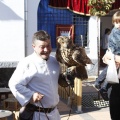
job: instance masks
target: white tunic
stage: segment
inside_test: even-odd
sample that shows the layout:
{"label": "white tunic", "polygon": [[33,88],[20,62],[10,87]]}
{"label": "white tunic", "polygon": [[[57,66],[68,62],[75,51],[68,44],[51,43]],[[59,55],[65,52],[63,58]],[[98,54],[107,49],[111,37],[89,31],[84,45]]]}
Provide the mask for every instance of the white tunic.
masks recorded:
{"label": "white tunic", "polygon": [[[34,53],[33,54],[27,57],[20,62],[19,63],[17,67],[9,81],[9,86],[12,92],[21,105],[24,106],[29,102],[34,92],[38,92],[44,95],[43,99],[41,101],[44,107],[45,108],[49,108],[54,107],[58,104],[59,100],[58,89],[58,78],[60,71],[60,67],[58,63],[54,57],[52,56],[51,55],[47,61],[39,57]],[[49,118],[49,120],[60,120],[60,117],[57,109],[56,109],[51,112],[52,113],[47,114]],[[39,115],[39,112],[35,112],[34,115],[33,120],[39,120],[38,116],[39,117],[40,115],[40,120],[47,120],[47,119],[44,112],[43,114],[42,111]],[[40,102],[35,104],[41,106]]]}

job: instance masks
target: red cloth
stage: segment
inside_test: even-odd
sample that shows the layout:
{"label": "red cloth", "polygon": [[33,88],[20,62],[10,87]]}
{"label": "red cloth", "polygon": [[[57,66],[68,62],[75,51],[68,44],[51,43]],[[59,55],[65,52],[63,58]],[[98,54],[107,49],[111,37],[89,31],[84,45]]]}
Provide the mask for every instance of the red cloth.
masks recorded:
{"label": "red cloth", "polygon": [[67,7],[68,8],[74,12],[87,15],[88,13],[89,15],[89,8],[87,4],[88,4],[88,0],[68,0]]}
{"label": "red cloth", "polygon": [[64,8],[69,9],[74,12],[80,14],[89,15],[89,8],[87,4],[88,4],[88,0],[50,0],[49,3],[49,5],[53,7]]}
{"label": "red cloth", "polygon": [[113,3],[112,7],[112,11],[114,9],[119,9],[120,7],[120,0],[115,0],[115,3]]}
{"label": "red cloth", "polygon": [[[84,15],[89,15],[89,6],[86,4],[88,4],[88,0],[50,0],[49,3],[49,5],[53,7],[62,8],[62,9],[65,8],[70,10],[76,13]],[[120,0],[115,0],[115,2],[112,6],[112,10],[115,9],[119,9],[120,7]]]}
{"label": "red cloth", "polygon": [[49,3],[50,6],[54,7],[63,8],[67,8],[67,4],[68,0],[50,0]]}

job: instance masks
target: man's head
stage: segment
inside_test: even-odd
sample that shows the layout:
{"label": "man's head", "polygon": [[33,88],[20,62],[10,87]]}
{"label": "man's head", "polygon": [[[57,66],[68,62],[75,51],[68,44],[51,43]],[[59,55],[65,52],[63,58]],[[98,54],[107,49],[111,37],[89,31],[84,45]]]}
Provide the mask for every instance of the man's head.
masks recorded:
{"label": "man's head", "polygon": [[52,49],[51,44],[50,38],[51,40],[50,35],[45,31],[41,30],[39,31],[35,33],[34,33],[32,41],[32,46],[36,54],[43,59],[47,60],[48,59]]}

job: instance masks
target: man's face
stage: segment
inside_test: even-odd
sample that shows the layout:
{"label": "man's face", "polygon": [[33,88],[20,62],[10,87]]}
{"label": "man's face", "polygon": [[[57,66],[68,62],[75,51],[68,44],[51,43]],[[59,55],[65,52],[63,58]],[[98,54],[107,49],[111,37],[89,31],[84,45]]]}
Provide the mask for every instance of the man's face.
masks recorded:
{"label": "man's face", "polygon": [[32,46],[34,50],[38,56],[45,60],[48,59],[52,49],[50,40],[40,41],[41,40],[37,40],[33,43],[35,44],[32,44]]}

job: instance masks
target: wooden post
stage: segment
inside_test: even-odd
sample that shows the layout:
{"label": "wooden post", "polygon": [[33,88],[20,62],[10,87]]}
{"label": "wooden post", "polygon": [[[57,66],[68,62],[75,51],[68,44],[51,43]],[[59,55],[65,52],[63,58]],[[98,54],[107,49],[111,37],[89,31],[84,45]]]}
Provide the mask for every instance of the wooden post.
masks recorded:
{"label": "wooden post", "polygon": [[76,78],[75,77],[76,84],[75,88],[76,87],[77,103],[77,110],[78,112],[82,112],[82,81],[80,79]]}

